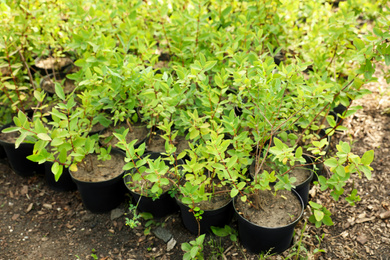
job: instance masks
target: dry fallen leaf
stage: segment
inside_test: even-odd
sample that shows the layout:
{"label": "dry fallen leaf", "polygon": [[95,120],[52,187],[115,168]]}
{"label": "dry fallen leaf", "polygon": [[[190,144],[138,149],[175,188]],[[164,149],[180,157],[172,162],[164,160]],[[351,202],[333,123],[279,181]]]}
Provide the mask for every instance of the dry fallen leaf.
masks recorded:
{"label": "dry fallen leaf", "polygon": [[25,212],[27,213],[31,211],[33,207],[33,203],[30,203],[27,208]]}

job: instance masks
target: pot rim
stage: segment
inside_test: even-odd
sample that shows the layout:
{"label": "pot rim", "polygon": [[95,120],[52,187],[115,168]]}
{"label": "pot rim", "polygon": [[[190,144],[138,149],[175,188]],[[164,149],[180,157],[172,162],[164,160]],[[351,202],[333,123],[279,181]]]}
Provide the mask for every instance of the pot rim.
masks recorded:
{"label": "pot rim", "polygon": [[256,226],[256,227],[270,230],[274,230],[288,227],[295,226],[300,219],[302,218],[304,211],[304,206],[303,201],[298,192],[293,189],[291,189],[291,193],[292,191],[297,197],[301,204],[301,212],[299,216],[292,222],[284,226],[274,227],[269,227],[261,226],[250,221],[238,213],[238,212],[235,205],[235,200],[239,198],[237,196],[234,200],[233,198],[233,207],[235,212],[237,216],[249,224]]}
{"label": "pot rim", "polygon": [[[222,206],[218,208],[209,210],[206,210],[200,209],[206,213],[207,212],[212,212],[217,211],[223,209],[223,208],[228,206],[229,204],[233,202],[234,204],[234,199],[236,198],[230,198],[228,202]],[[176,197],[178,196],[175,196],[175,201],[176,199],[177,203],[182,205],[188,208],[191,208],[188,205],[184,204],[181,200]]]}
{"label": "pot rim", "polygon": [[[86,181],[80,180],[76,178],[73,176],[73,172],[70,170],[69,169],[69,173],[71,177],[73,180],[81,183],[92,184],[108,182],[114,180],[118,178],[123,178],[123,176],[125,172],[123,169],[121,172],[121,173],[114,177],[106,180],[98,181],[92,182],[94,181]],[[123,151],[119,150],[111,150],[111,153],[117,153],[123,156],[124,157],[125,155]]]}

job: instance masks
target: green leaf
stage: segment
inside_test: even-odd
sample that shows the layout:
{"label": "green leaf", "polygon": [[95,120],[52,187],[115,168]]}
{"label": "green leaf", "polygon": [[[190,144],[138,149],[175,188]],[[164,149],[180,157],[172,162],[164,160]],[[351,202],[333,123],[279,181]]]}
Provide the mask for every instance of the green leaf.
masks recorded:
{"label": "green leaf", "polygon": [[228,233],[226,228],[224,228],[211,226],[210,229],[211,227],[212,232],[216,235],[220,237],[225,237],[229,235],[229,231]]}
{"label": "green leaf", "polygon": [[360,39],[359,38],[355,38],[353,41],[354,46],[356,47],[358,51],[362,50],[365,46],[364,42]]}
{"label": "green leaf", "polygon": [[224,9],[221,13],[222,16],[224,17],[231,12],[232,8],[232,7],[230,4],[228,7]]}
{"label": "green leaf", "polygon": [[196,129],[192,129],[190,132],[190,138],[191,140],[195,138],[199,135],[199,131]]}
{"label": "green leaf", "polygon": [[371,163],[374,159],[374,151],[372,150],[370,150],[365,152],[361,159],[361,163],[365,165],[367,165],[371,164]]}
{"label": "green leaf", "polygon": [[200,62],[201,66],[204,67],[206,63],[206,59],[203,53],[201,53],[199,54]]}
{"label": "green leaf", "polygon": [[52,166],[52,168],[51,169],[54,175],[56,181],[58,181],[62,174],[63,170],[63,166],[61,165],[57,162],[55,162]]}
{"label": "green leaf", "polygon": [[325,215],[322,220],[323,223],[328,226],[332,226],[334,224],[330,216],[326,215]]}
{"label": "green leaf", "polygon": [[295,158],[299,159],[299,157],[300,159],[303,153],[302,147],[300,146],[296,149],[295,154]]}
{"label": "green leaf", "polygon": [[191,257],[195,259],[195,258],[197,255],[199,251],[199,248],[196,246],[195,246],[191,248],[190,253]]}
{"label": "green leaf", "polygon": [[384,55],[385,64],[388,66],[390,65],[390,55]]}
{"label": "green leaf", "polygon": [[235,188],[233,188],[230,193],[231,198],[234,198],[239,192],[239,190]]}
{"label": "green leaf", "polygon": [[65,100],[65,96],[64,91],[62,87],[59,83],[56,82],[55,85],[55,92],[58,97],[62,100]]}
{"label": "green leaf", "polygon": [[216,65],[217,61],[207,61],[204,67],[204,71],[207,71],[211,69]]}
{"label": "green leaf", "polygon": [[336,158],[331,158],[329,159],[328,159],[323,163],[327,166],[333,168],[338,166],[338,162]]}
{"label": "green leaf", "polygon": [[27,136],[28,134],[27,132],[23,132],[17,139],[15,142],[15,148],[17,149]]}
{"label": "green leaf", "polygon": [[9,127],[4,129],[3,128],[2,133],[9,133],[18,131],[22,128],[18,127]]}
{"label": "green leaf", "polygon": [[358,166],[359,169],[365,174],[366,178],[370,180],[372,178],[371,174],[371,170],[368,166],[362,165],[363,166]]}
{"label": "green leaf", "polygon": [[310,201],[309,200],[309,204],[312,208],[317,209],[321,209],[322,206],[320,204]]}
{"label": "green leaf", "polygon": [[315,218],[317,221],[321,221],[324,217],[324,213],[323,212],[319,210],[315,210],[314,213]]}
{"label": "green leaf", "polygon": [[342,151],[346,153],[350,153],[351,149],[348,143],[347,142],[343,142],[341,145],[341,147]]}
{"label": "green leaf", "polygon": [[188,243],[183,243],[182,242],[181,247],[182,250],[187,252],[191,250],[191,245]]}
{"label": "green leaf", "polygon": [[36,136],[40,139],[46,141],[51,141],[52,140],[49,135],[48,135],[45,133],[40,133]]}

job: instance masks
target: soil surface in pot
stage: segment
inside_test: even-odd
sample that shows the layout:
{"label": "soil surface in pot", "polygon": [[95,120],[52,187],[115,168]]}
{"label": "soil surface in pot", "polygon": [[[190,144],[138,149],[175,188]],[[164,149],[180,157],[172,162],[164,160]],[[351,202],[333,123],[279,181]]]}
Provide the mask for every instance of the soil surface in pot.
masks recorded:
{"label": "soil surface in pot", "polygon": [[[105,130],[103,132],[100,136],[102,145],[106,147],[110,145],[115,148],[118,141],[118,139],[112,134],[114,133],[116,129],[121,129],[119,128],[127,129],[128,127],[127,123],[123,123],[118,126],[108,128]],[[132,127],[133,132],[129,131],[126,137],[126,142],[129,143],[134,140],[137,139],[138,141],[142,141],[148,135],[149,131],[145,125],[136,125]]]}
{"label": "soil surface in pot", "polygon": [[309,169],[302,167],[297,167],[295,168],[289,172],[289,177],[295,177],[296,179],[296,180],[293,184],[296,186],[304,182],[309,178],[311,173]]}
{"label": "soil surface in pot", "polygon": [[238,211],[243,217],[251,222],[256,224],[260,226],[272,228],[277,227],[281,227],[289,224],[295,220],[300,216],[302,208],[300,202],[297,198],[292,192],[284,190],[278,191],[276,196],[270,191],[260,191],[257,197],[254,195],[247,197],[255,204],[259,203],[261,205],[259,209],[256,209],[250,206],[247,202],[243,202],[238,198],[235,205]]}
{"label": "soil surface in pot", "polygon": [[218,195],[220,196],[213,196],[210,200],[206,201],[204,201],[194,204],[198,207],[203,210],[213,210],[218,209],[224,206],[230,202],[231,200],[230,196],[222,195]]}
{"label": "soil surface in pot", "polygon": [[123,167],[125,163],[122,155],[114,153],[111,156],[111,160],[104,161],[100,161],[95,154],[91,154],[87,155],[83,162],[78,165],[78,171],[72,172],[72,176],[78,180],[86,182],[96,182],[109,180],[118,176],[123,172]]}
{"label": "soil surface in pot", "polygon": [[76,87],[75,84],[74,80],[69,79],[60,77],[60,75],[56,75],[56,78],[48,77],[48,76],[44,78],[42,83],[41,85],[42,89],[50,93],[55,93],[55,85],[54,81],[60,83],[63,88],[65,94],[71,93],[75,88]]}
{"label": "soil surface in pot", "polygon": [[[148,138],[146,145],[148,151],[158,152],[163,153],[165,153],[165,144],[166,140],[164,139],[159,135],[155,135],[149,140]],[[177,148],[176,153],[178,154],[182,152],[183,150],[188,149],[190,148],[188,142],[185,138],[184,136],[180,136],[178,135],[173,142],[174,144]]]}
{"label": "soil surface in pot", "polygon": [[41,69],[45,69],[50,70],[54,68],[54,70],[58,70],[74,62],[70,58],[66,57],[61,57],[57,58],[51,57],[46,57],[44,58],[38,58],[35,63],[35,66]]}
{"label": "soil surface in pot", "polygon": [[[303,167],[296,167],[289,172],[288,173],[290,177],[290,178],[295,176],[296,180],[293,184],[296,186],[304,182],[305,181],[309,178],[311,173],[310,172],[307,168]],[[272,172],[273,170],[270,164],[273,162],[267,162],[263,164],[263,169],[269,172]],[[250,167],[250,173],[253,178],[254,176],[255,166],[253,163]],[[260,171],[259,175],[261,173]]]}
{"label": "soil surface in pot", "polygon": [[17,130],[16,132],[4,133],[0,132],[0,140],[2,140],[9,143],[15,143],[16,139],[20,136],[20,134]]}
{"label": "soil surface in pot", "polygon": [[224,206],[230,202],[231,200],[230,193],[230,189],[229,189],[225,186],[221,187],[214,187],[214,191],[216,195],[212,196],[209,200],[200,202],[195,204],[198,207],[202,210],[213,210],[218,209]]}

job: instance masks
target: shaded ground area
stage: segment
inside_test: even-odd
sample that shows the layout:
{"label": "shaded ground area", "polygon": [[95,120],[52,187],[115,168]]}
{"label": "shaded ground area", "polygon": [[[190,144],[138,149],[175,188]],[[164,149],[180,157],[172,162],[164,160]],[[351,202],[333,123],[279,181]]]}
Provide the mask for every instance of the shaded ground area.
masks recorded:
{"label": "shaded ground area", "polygon": [[[183,252],[180,248],[180,244],[195,239],[182,225],[178,213],[161,220],[156,220],[149,228],[145,228],[145,224],[133,230],[125,225],[127,202],[122,203],[116,211],[103,214],[94,214],[84,210],[78,192],[59,192],[49,189],[40,175],[28,179],[20,177],[11,171],[6,160],[0,160],[0,259],[159,259],[182,259]],[[315,188],[311,190],[312,200],[323,203],[333,214],[334,226],[317,229],[308,223],[303,231],[309,212],[307,208],[304,217],[297,226],[295,240],[299,240],[299,235],[303,232],[302,246],[301,250],[305,251],[308,259],[390,259],[390,222],[386,215],[390,210],[390,155],[389,151],[390,127],[390,115],[386,113],[390,105],[389,97],[382,94],[386,86],[382,78],[378,82],[367,86],[374,93],[354,102],[355,106],[361,104],[364,108],[343,123],[350,129],[347,133],[337,135],[333,140],[332,147],[334,152],[336,143],[340,140],[348,141],[352,136],[355,141],[353,147],[354,152],[361,155],[367,150],[374,149],[375,155],[373,177],[371,181],[354,177],[349,184],[347,190],[356,187],[362,199],[352,208],[345,202],[335,204],[327,192],[321,193]],[[249,254],[238,244],[227,239],[210,236],[205,241],[205,259],[258,259],[258,256]],[[162,227],[171,234],[176,241],[176,245],[166,243],[152,232],[158,227]],[[282,254],[287,257],[295,252],[296,247]],[[325,253],[314,253],[316,248],[325,249]],[[281,256],[273,256],[269,259],[281,259]],[[232,226],[236,225],[234,220]]]}

